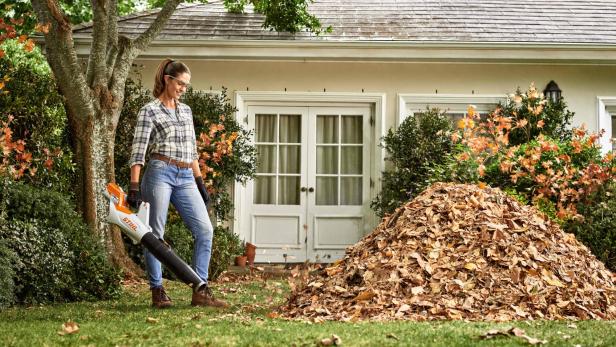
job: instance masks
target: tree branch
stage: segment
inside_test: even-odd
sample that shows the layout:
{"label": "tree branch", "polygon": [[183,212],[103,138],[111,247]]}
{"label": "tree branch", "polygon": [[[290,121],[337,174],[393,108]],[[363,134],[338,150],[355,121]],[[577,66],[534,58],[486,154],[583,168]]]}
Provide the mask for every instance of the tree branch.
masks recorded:
{"label": "tree branch", "polygon": [[140,52],[146,48],[156,36],[160,33],[175,10],[181,1],[182,0],[168,0],[162,8],[158,15],[154,21],[146,31],[136,38],[134,44],[134,48]]}
{"label": "tree branch", "polygon": [[108,0],[91,0],[93,15],[93,25],[92,44],[88,62],[87,73],[87,82],[90,87],[95,88],[100,88],[101,85],[107,85],[106,61],[108,37],[108,15],[109,7]]}
{"label": "tree branch", "polygon": [[118,19],[117,13],[117,0],[110,0],[110,7],[108,13],[108,21],[109,25],[108,30],[107,57],[106,62],[107,70],[107,74],[106,78],[109,84],[111,79],[111,78],[117,57],[118,53],[118,27],[117,23]]}
{"label": "tree branch", "polygon": [[47,60],[51,67],[62,93],[66,98],[67,106],[71,109],[69,113],[79,118],[71,121],[82,121],[94,113],[92,99],[90,90],[87,84],[76,53],[72,37],[72,28],[68,19],[62,12],[57,0],[33,0],[32,4],[38,19],[39,23],[51,23],[51,29],[44,35]]}
{"label": "tree branch", "polygon": [[118,42],[118,52],[113,73],[109,85],[110,90],[114,96],[119,95],[124,91],[125,82],[131,67],[134,60],[143,50],[147,48],[153,39],[160,33],[179,4],[182,0],[168,0],[158,14],[156,18],[147,30],[134,40],[132,41],[125,37],[121,37]]}

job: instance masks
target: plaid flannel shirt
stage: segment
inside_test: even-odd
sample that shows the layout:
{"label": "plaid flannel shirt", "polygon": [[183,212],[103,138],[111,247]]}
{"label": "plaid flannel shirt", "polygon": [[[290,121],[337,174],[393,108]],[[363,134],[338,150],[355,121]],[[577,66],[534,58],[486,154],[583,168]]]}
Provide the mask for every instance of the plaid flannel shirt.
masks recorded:
{"label": "plaid flannel shirt", "polygon": [[179,161],[190,163],[198,158],[195,133],[191,109],[188,105],[178,102],[175,112],[166,108],[159,99],[155,99],[142,107],[139,112],[132,145],[132,151],[129,163],[130,167],[137,164],[144,165],[146,153],[158,153]]}

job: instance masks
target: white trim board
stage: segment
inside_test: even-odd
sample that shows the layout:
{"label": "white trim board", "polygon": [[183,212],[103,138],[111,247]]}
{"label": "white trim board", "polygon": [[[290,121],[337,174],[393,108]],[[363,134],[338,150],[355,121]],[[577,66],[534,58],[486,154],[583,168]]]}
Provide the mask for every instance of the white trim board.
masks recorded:
{"label": "white trim board", "polygon": [[[471,104],[476,105],[488,104],[489,105],[495,105],[506,101],[507,97],[501,94],[497,95],[487,94],[484,95],[480,94],[407,94],[399,93],[398,96],[397,113],[398,117],[397,120],[399,125],[409,116],[406,111],[409,104],[418,108],[424,109],[427,105],[450,104],[460,105],[465,110],[467,106]],[[478,109],[479,113],[492,111],[492,109],[488,110],[481,108]]]}
{"label": "white trim board", "polygon": [[[157,59],[172,56],[182,59],[234,60],[313,61],[368,61],[391,62],[467,62],[472,63],[553,64],[616,65],[616,46],[607,44],[533,43],[505,42],[501,43],[487,42],[440,42],[386,41],[367,42],[347,41],[260,40],[183,40],[155,40],[137,59]],[[75,35],[74,42],[78,56],[88,56],[91,49],[91,38],[86,35]],[[36,42],[44,44],[41,39]]]}
{"label": "white trim board", "polygon": [[610,141],[611,137],[615,137],[613,133],[616,129],[612,129],[611,116],[616,114],[616,96],[597,96],[597,105],[598,109],[597,116],[598,131],[605,130],[605,134],[599,140],[601,146],[602,154],[606,154],[608,152],[612,149],[612,145]]}
{"label": "white trim board", "polygon": [[[379,145],[381,137],[385,136],[385,121],[386,93],[359,93],[337,92],[295,92],[261,91],[235,91],[236,119],[245,126],[245,120],[248,114],[247,110],[248,106],[267,105],[265,106],[282,105],[295,106],[293,105],[312,106],[345,105],[362,104],[371,106],[373,110],[374,130],[373,142],[371,148],[371,155],[373,159],[370,170],[370,177],[373,183],[370,189],[370,199],[374,198],[381,189],[380,177],[384,164],[384,150]],[[243,206],[245,200],[244,191],[240,183],[235,183],[234,192],[234,212],[233,231],[241,238],[248,240],[250,230],[242,224],[242,210],[247,208]],[[375,214],[365,216],[367,222],[375,226],[378,220]]]}

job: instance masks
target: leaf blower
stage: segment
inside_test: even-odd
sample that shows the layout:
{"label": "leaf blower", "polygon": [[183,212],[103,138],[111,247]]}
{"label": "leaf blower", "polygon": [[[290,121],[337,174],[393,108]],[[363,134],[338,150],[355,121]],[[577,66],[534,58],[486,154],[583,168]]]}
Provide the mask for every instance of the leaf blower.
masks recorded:
{"label": "leaf blower", "polygon": [[104,194],[109,200],[109,213],[106,221],[117,226],[136,244],[140,243],[147,249],[163,264],[181,280],[192,287],[194,291],[201,289],[206,284],[189,265],[184,262],[170,247],[164,240],[160,239],[154,235],[149,224],[149,215],[150,207],[148,202],[142,202],[137,213],[133,213],[126,202],[126,196],[121,187],[113,183],[109,183]]}

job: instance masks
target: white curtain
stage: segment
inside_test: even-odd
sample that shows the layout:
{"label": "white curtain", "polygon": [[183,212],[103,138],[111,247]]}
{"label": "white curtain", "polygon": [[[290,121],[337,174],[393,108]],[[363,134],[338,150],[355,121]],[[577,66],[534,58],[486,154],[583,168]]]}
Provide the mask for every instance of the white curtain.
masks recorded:
{"label": "white curtain", "polygon": [[256,141],[258,166],[257,177],[255,181],[254,203],[263,204],[288,204],[295,205],[299,204],[301,165],[301,115],[270,115],[256,114],[256,121],[255,137]]}
{"label": "white curtain", "polygon": [[362,156],[363,150],[362,145],[363,131],[362,126],[363,120],[361,116],[331,115],[317,115],[317,170],[316,205],[362,205]]}

